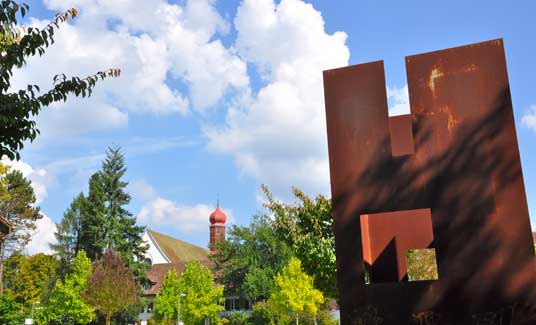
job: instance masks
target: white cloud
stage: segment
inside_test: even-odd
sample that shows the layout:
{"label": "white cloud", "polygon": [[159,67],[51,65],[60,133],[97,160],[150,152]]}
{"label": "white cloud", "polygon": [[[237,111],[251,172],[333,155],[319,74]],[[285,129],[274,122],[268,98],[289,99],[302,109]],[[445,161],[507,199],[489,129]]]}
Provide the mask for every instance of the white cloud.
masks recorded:
{"label": "white cloud", "polygon": [[48,193],[47,187],[55,181],[54,176],[48,172],[46,168],[34,168],[30,165],[22,160],[16,161],[11,161],[4,157],[1,162],[4,165],[11,166],[11,169],[20,171],[23,175],[25,177],[31,181],[34,192],[36,196],[36,205],[40,204],[44,200]]}
{"label": "white cloud", "polygon": [[[137,217],[139,223],[145,224],[150,228],[155,226],[160,227],[169,227],[184,233],[201,232],[207,232],[209,224],[209,217],[216,207],[205,204],[194,204],[196,205],[181,204],[171,200],[160,197],[155,189],[144,180],[135,180],[129,184],[129,190],[132,194],[133,199],[144,203]],[[234,220],[231,209],[222,209],[227,216],[227,220],[226,224],[232,224]]]}
{"label": "white cloud", "polygon": [[395,87],[391,88],[392,87],[387,87],[387,95],[389,103],[389,116],[403,115],[411,113],[410,108],[408,86],[406,85],[400,88]]}
{"label": "white cloud", "polygon": [[74,192],[78,192],[87,187],[88,181],[91,175],[99,169],[101,162],[106,156],[103,154],[89,154],[81,156],[62,158],[53,161],[47,164],[45,168],[49,174],[53,175],[54,179],[61,185],[61,191],[65,191],[74,190]]}
{"label": "white cloud", "polygon": [[208,205],[200,204],[190,206],[186,205],[180,205],[173,201],[159,197],[149,202],[143,207],[138,215],[138,221],[146,224],[150,227],[155,226],[163,226],[173,228],[182,232],[188,233],[207,230],[209,225],[209,216],[212,211],[214,211],[214,208]]}
{"label": "white cloud", "polygon": [[[163,227],[169,227],[185,233],[200,232],[204,232],[208,231],[209,221],[210,214],[215,210],[214,206],[203,204],[190,205],[178,204],[177,202],[159,197],[157,197],[144,205],[137,217],[139,222],[145,224],[150,228],[154,226]],[[232,224],[234,219],[231,210],[227,209],[222,209],[227,216],[227,220],[226,224]]]}
{"label": "white cloud", "polygon": [[132,199],[138,201],[145,202],[153,200],[158,197],[156,190],[143,179],[140,179],[129,182],[127,191],[132,194]]}
{"label": "white cloud", "polygon": [[535,132],[536,132],[536,105],[531,105],[528,112],[522,117],[522,124]]}
{"label": "white cloud", "polygon": [[55,243],[56,241],[54,234],[56,231],[56,224],[46,215],[42,214],[42,218],[36,222],[36,231],[32,234],[32,238],[30,242],[26,248],[27,252],[31,255],[39,253],[51,254],[52,250],[50,249],[49,245]]}
{"label": "white cloud", "polygon": [[236,43],[237,53],[256,67],[267,84],[253,95],[245,94],[230,105],[226,119],[226,125],[221,129],[206,128],[210,148],[233,155],[237,165],[243,173],[254,177],[271,187],[277,193],[288,193],[292,185],[300,187],[310,193],[327,193],[329,182],[322,74],[322,70],[348,65],[349,51],[345,44],[347,36],[343,31],[328,35],[324,29],[324,22],[321,14],[310,5],[298,0],[283,0],[277,5],[271,0],[245,0],[240,5],[234,22],[238,33]]}
{"label": "white cloud", "polygon": [[177,137],[156,138],[144,137],[134,137],[130,138],[128,143],[124,146],[124,151],[127,156],[139,155],[159,152],[176,148],[180,148],[199,145],[204,141],[201,137],[193,136],[179,136]]}
{"label": "white cloud", "polygon": [[95,104],[98,99],[94,98],[90,99],[70,98],[68,103],[54,103],[44,110],[42,112],[37,119],[37,126],[45,137],[52,136],[69,136],[86,133],[90,131],[112,129],[128,125],[128,114],[111,105],[105,103]]}
{"label": "white cloud", "polygon": [[[55,35],[55,44],[48,49],[44,57],[32,57],[23,69],[17,72],[13,80],[14,88],[24,87],[28,83],[36,83],[44,87],[51,84],[52,77],[59,72],[68,75],[84,76],[110,68],[119,68],[123,71],[121,77],[99,82],[92,98],[79,100],[70,99],[67,103],[58,103],[42,112],[38,119],[38,126],[44,135],[68,135],[102,129],[122,127],[128,124],[128,112],[162,114],[187,113],[191,102],[194,109],[203,110],[216,104],[229,89],[239,89],[249,84],[245,63],[214,36],[228,32],[230,26],[215,9],[213,0],[190,0],[184,5],[172,4],[165,0],[150,0],[146,1],[130,0],[115,1],[103,0],[45,0],[45,4],[50,10],[60,11],[74,7],[80,11],[73,23],[63,24]],[[43,26],[46,22],[33,19],[32,25]]]}

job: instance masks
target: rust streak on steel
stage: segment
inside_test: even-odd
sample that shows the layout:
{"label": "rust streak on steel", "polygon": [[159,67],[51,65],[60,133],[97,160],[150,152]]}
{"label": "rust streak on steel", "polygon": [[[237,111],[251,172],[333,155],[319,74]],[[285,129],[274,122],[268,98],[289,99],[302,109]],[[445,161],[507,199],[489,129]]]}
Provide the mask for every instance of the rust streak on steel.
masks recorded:
{"label": "rust streak on steel", "polygon": [[[338,281],[342,324],[356,324],[364,307],[375,306],[384,318],[384,324],[407,324],[414,313],[427,311],[445,315],[455,324],[472,323],[475,314],[503,310],[514,303],[527,303],[534,300],[535,269],[533,244],[516,134],[503,43],[502,39],[406,57],[406,64],[411,110],[411,115],[389,118],[383,62],[379,61],[324,71],[324,83]],[[436,249],[439,280],[433,281],[406,282],[404,252],[407,248],[430,248]],[[392,282],[366,285],[364,281],[364,262],[371,264],[372,273]]]}

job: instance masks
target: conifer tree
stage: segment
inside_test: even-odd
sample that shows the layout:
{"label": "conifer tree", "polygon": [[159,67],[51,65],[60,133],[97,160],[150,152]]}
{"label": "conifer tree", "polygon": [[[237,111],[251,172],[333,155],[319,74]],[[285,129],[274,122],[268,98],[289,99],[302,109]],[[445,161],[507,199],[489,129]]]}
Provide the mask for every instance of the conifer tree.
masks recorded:
{"label": "conifer tree", "polygon": [[89,191],[85,207],[81,215],[81,225],[80,248],[85,250],[89,258],[96,261],[102,254],[106,247],[106,236],[107,225],[105,203],[106,200],[100,172],[96,172],[91,177],[89,183]]}
{"label": "conifer tree", "polygon": [[105,203],[108,225],[107,247],[112,248],[121,254],[128,260],[132,260],[133,255],[142,260],[144,249],[140,248],[143,244],[141,237],[145,229],[136,225],[136,218],[125,208],[130,203],[131,197],[125,190],[128,183],[121,180],[126,171],[123,155],[119,147],[108,149],[106,158],[103,163],[101,178],[106,199]]}
{"label": "conifer tree", "polygon": [[62,269],[65,272],[69,272],[68,267],[73,259],[79,251],[81,233],[82,227],[81,223],[82,219],[82,215],[87,204],[87,200],[81,192],[72,202],[70,206],[63,215],[61,222],[56,224],[56,231],[54,234],[56,239],[56,243],[49,246],[55,252],[63,266]]}
{"label": "conifer tree", "polygon": [[23,250],[29,242],[32,234],[36,227],[35,222],[42,218],[39,207],[35,206],[36,201],[36,197],[30,181],[24,177],[20,171],[13,170],[7,173],[2,179],[4,190],[0,192],[4,192],[2,201],[0,199],[0,214],[14,225],[14,231],[0,241],[0,294],[2,293],[3,287],[2,280],[3,266],[3,262],[5,258],[15,252],[19,252]]}
{"label": "conifer tree", "polygon": [[0,214],[13,224],[15,229],[5,240],[5,247],[6,253],[10,253],[23,250],[29,242],[31,238],[32,233],[36,228],[35,222],[43,217],[40,213],[40,208],[35,206],[36,198],[31,181],[25,178],[21,172],[17,170],[12,170],[5,177],[7,184],[7,190],[9,194],[9,199],[0,201]]}
{"label": "conifer tree", "polygon": [[128,183],[122,180],[126,170],[124,158],[119,147],[107,149],[107,156],[103,162],[102,169],[94,174],[90,180],[87,204],[81,216],[81,247],[87,252],[89,257],[93,259],[99,258],[106,249],[112,249],[128,262],[138,276],[143,274],[144,263],[142,263],[144,254],[147,248],[142,239],[145,228],[136,224],[136,219],[126,208],[130,201],[130,196],[125,190]]}

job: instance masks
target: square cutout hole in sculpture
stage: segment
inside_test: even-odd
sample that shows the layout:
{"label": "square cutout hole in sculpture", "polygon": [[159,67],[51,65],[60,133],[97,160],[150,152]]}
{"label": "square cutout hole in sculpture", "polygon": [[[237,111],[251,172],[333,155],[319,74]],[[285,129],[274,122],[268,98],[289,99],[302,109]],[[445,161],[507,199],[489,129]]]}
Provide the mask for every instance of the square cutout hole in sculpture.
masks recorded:
{"label": "square cutout hole in sculpture", "polygon": [[428,249],[411,249],[406,251],[406,261],[407,269],[408,281],[415,281],[438,280],[438,274],[436,257],[435,248],[430,248]]}
{"label": "square cutout hole in sculpture", "polygon": [[[437,280],[437,266],[434,250],[432,254],[429,250],[433,244],[434,239],[430,209],[409,210],[362,215],[360,217],[361,233],[363,252],[363,258],[365,265],[365,283],[401,282],[422,280],[422,276],[415,276],[413,272],[429,266],[414,265],[413,261],[434,260],[430,270],[431,274],[435,271]],[[408,251],[411,252],[408,260]],[[409,261],[411,265],[407,266]]]}

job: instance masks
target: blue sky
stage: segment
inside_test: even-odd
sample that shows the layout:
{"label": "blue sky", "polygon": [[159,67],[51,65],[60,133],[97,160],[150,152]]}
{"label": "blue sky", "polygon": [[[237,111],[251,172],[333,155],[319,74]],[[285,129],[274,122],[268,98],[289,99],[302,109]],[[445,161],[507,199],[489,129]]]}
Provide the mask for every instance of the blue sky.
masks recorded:
{"label": "blue sky", "polygon": [[99,83],[95,97],[83,100],[71,100],[47,109],[37,120],[42,133],[38,140],[26,146],[16,167],[23,170],[34,182],[45,218],[40,224],[41,229],[29,252],[45,251],[55,222],[59,221],[74,196],[81,191],[86,192],[89,175],[98,169],[107,145],[119,145],[124,149],[128,170],[126,175],[133,198],[130,208],[141,224],[202,246],[208,244],[208,214],[215,207],[217,195],[234,223],[246,224],[253,214],[263,211],[260,184],[267,184],[280,199],[290,200],[290,186],[296,186],[311,194],[329,194],[321,70],[382,59],[385,63],[390,106],[392,110],[405,110],[407,106],[404,56],[498,38],[504,38],[518,136],[528,200],[533,223],[536,217],[536,173],[532,167],[536,160],[536,100],[533,89],[536,67],[534,59],[536,22],[531,15],[536,8],[534,1],[518,1],[515,5],[502,1],[339,1],[259,0],[229,1],[194,0],[188,1],[147,0],[45,0],[29,2],[31,9],[28,24],[41,25],[59,11],[76,6],[80,13],[75,20],[62,27],[55,44],[42,59],[33,60],[16,75],[15,86],[37,81],[47,86],[55,73],[82,75],[113,67],[122,68],[122,77]]}

